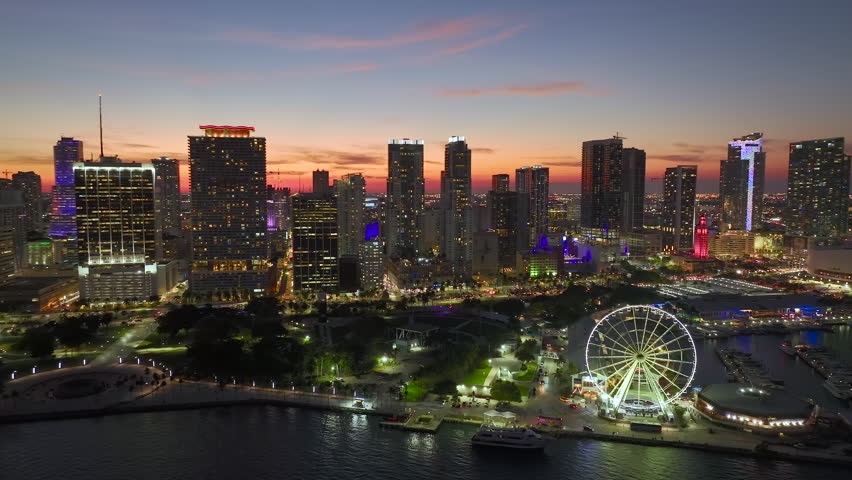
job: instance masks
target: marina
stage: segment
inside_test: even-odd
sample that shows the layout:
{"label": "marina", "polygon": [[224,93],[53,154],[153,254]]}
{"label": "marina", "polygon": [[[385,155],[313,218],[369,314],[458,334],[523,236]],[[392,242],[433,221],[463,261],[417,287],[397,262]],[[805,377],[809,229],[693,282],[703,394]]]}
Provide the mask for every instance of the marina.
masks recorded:
{"label": "marina", "polygon": [[852,369],[847,365],[836,357],[833,353],[824,347],[820,347],[808,345],[797,345],[795,348],[798,356],[817,373],[826,379],[822,386],[834,397],[843,401],[847,401],[852,399]]}
{"label": "marina", "polygon": [[784,382],[774,377],[768,372],[760,361],[753,359],[751,353],[739,351],[740,350],[716,347],[715,351],[726,368],[729,376],[729,380],[738,382],[747,386],[759,388],[784,389]]}

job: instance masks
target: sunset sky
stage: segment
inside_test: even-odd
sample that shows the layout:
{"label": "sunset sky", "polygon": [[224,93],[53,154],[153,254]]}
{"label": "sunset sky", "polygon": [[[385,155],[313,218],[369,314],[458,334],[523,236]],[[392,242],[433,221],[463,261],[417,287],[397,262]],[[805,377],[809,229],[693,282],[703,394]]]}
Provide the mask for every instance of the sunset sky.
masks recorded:
{"label": "sunset sky", "polygon": [[268,157],[269,183],[297,187],[300,172],[307,187],[312,169],[326,168],[334,178],[349,172],[364,172],[370,191],[384,192],[388,138],[424,138],[428,191],[436,191],[447,136],[464,135],[473,151],[474,188],[486,191],[492,173],[512,173],[517,166],[537,164],[551,167],[551,192],[578,192],[580,142],[622,134],[626,145],[647,150],[649,191],[659,191],[663,169],[681,163],[698,164],[701,191],[716,192],[720,160],[730,139],[757,130],[766,133],[768,192],[784,189],[789,141],[852,135],[852,1],[688,1],[526,2],[493,0],[486,2],[325,1],[135,2],[7,2],[0,16],[0,164],[3,171],[33,170],[42,175],[45,189],[53,183],[52,146],[61,135],[84,139],[87,154],[97,155],[97,93],[104,93],[105,153],[137,162],[164,155],[180,159],[186,172],[187,135],[199,135],[201,124],[251,125],[268,140]]}

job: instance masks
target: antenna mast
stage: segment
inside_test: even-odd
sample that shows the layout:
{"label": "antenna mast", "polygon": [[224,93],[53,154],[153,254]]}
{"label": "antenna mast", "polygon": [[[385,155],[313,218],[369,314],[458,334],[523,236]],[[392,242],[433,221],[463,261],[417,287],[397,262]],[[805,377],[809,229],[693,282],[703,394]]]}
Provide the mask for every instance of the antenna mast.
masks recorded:
{"label": "antenna mast", "polygon": [[104,156],[103,143],[103,135],[102,112],[102,94],[98,94],[99,104],[99,125],[100,147],[100,154],[101,160]]}

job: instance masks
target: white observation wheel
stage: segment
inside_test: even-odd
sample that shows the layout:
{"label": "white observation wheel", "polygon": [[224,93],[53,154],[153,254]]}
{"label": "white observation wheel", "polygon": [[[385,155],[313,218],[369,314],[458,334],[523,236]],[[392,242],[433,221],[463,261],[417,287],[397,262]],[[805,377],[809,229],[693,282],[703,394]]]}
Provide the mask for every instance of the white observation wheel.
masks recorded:
{"label": "white observation wheel", "polygon": [[673,315],[659,308],[645,305],[638,305],[619,308],[607,314],[593,328],[587,343],[585,356],[588,373],[595,383],[606,407],[612,415],[621,412],[632,414],[653,414],[659,412],[670,414],[668,405],[683,394],[692,381],[696,370],[696,351],[692,337],[684,325]]}

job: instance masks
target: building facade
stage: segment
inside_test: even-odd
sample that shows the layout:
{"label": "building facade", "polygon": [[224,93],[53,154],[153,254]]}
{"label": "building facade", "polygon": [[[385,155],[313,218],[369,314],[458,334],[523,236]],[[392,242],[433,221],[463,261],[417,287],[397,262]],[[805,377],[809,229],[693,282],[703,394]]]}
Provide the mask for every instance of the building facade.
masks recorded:
{"label": "building facade", "polygon": [[25,228],[29,231],[34,230],[41,226],[43,220],[42,201],[42,188],[41,177],[33,171],[26,172],[18,172],[12,175],[12,187],[21,191],[25,214]]}
{"label": "building facade", "polygon": [[52,191],[52,207],[50,225],[50,237],[72,238],[76,236],[76,224],[75,191],[73,167],[74,163],[83,162],[83,142],[72,137],[62,137],[53,148],[55,177],[55,181]]}
{"label": "building facade", "polygon": [[316,194],[323,195],[332,195],[331,187],[329,183],[329,172],[324,170],[314,170],[312,176],[312,181],[313,187],[312,192]]}
{"label": "building facade", "polygon": [[334,194],[337,203],[338,227],[338,257],[350,256],[357,257],[359,253],[359,244],[364,241],[366,184],[362,173],[351,173],[343,176],[338,180],[334,180]]}
{"label": "building facade", "polygon": [[385,271],[384,256],[384,246],[379,231],[379,224],[375,222],[366,226],[364,237],[359,246],[359,256],[360,262],[359,269],[361,288],[366,291],[379,291],[384,289],[384,275]]}
{"label": "building facade", "polygon": [[174,234],[181,230],[180,188],[179,165],[176,159],[161,157],[151,160],[155,173],[155,214],[158,231]]}
{"label": "building facade", "polygon": [[516,169],[516,190],[519,196],[525,196],[526,200],[521,202],[527,204],[528,211],[521,215],[521,220],[526,220],[527,225],[525,229],[528,237],[520,247],[529,247],[535,245],[541,235],[547,235],[548,228],[549,168],[536,165],[534,166],[527,166]]}
{"label": "building facade", "polygon": [[850,157],[844,153],[845,139],[841,137],[790,143],[787,191],[787,206],[785,218],[788,234],[807,236],[837,238],[845,236],[848,231]]}
{"label": "building facade", "polygon": [[398,258],[415,258],[421,251],[422,216],[424,212],[424,140],[400,139],[388,140],[388,165],[385,238],[387,239],[388,255]]}
{"label": "building facade", "polygon": [[264,293],[268,284],[268,266],[266,184],[266,138],[250,136],[254,127],[239,127],[206,125],[199,127],[205,131],[205,136],[188,136],[189,146],[192,221],[191,246],[190,290],[195,294],[206,295],[229,293],[241,295],[255,295]]}
{"label": "building facade", "polygon": [[492,176],[492,184],[491,191],[502,192],[509,191],[510,187],[510,178],[508,174],[496,174]]}
{"label": "building facade", "polygon": [[721,205],[721,220],[732,230],[744,230],[751,231],[754,226],[760,226],[762,220],[766,154],[762,149],[763,139],[763,133],[754,133],[731,140],[728,145],[728,158],[720,162],[720,178],[719,197]]}
{"label": "building facade", "polygon": [[491,213],[491,229],[497,233],[497,256],[498,268],[503,271],[517,269],[517,257],[519,242],[527,243],[529,236],[526,232],[519,229],[520,222],[519,213],[521,205],[518,192],[512,191],[497,191],[493,190],[489,192],[488,203]]}
{"label": "building facade", "polygon": [[623,191],[622,202],[622,232],[630,232],[642,230],[644,223],[645,172],[646,168],[646,151],[635,148],[623,148],[622,187]]}
{"label": "building facade", "polygon": [[338,216],[337,203],[333,196],[317,194],[298,194],[293,197],[293,232],[292,236],[293,250],[292,264],[293,272],[293,291],[335,292],[339,286],[338,225]]}
{"label": "building facade", "polygon": [[671,241],[665,242],[676,250],[690,250],[693,246],[693,230],[695,225],[697,166],[693,165],[680,165],[676,167],[667,168],[665,172],[661,224],[662,229]]}
{"label": "building facade", "polygon": [[623,178],[623,143],[621,137],[583,142],[582,151],[581,196],[581,227],[608,233],[618,231],[622,226],[623,204],[622,200],[623,190],[622,186]]}
{"label": "building facade", "polygon": [[114,160],[107,162],[79,162],[74,164],[73,170],[75,179],[78,264],[81,299],[105,301],[144,300],[156,293],[155,231],[154,170],[153,164],[125,163]]}
{"label": "building facade", "polygon": [[441,208],[443,212],[443,237],[442,252],[458,274],[465,276],[470,274],[472,255],[472,236],[473,232],[472,217],[472,179],[471,175],[472,153],[463,136],[454,136],[449,138],[448,142],[445,146],[445,154],[444,169],[441,173]]}

